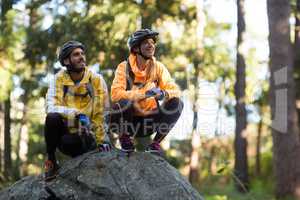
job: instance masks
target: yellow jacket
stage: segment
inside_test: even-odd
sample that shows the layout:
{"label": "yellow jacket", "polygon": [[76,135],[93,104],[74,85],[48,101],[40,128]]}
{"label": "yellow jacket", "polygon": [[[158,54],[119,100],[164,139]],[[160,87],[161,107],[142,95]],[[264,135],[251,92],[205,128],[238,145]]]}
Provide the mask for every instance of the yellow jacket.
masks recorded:
{"label": "yellow jacket", "polygon": [[126,87],[127,83],[126,78],[126,61],[119,64],[115,72],[115,76],[111,88],[111,96],[112,102],[116,102],[125,99],[135,102],[134,106],[136,115],[148,115],[149,111],[157,109],[157,104],[154,97],[149,98],[145,99],[145,92],[151,88],[158,87],[162,90],[166,91],[167,95],[166,100],[171,98],[180,96],[180,92],[179,88],[172,78],[171,78],[170,74],[165,66],[154,58],[154,57],[148,61],[146,68],[143,71],[138,68],[137,63],[137,58],[135,54],[130,54],[129,59],[130,64],[134,75],[134,83],[142,83],[144,86],[140,88],[134,85],[131,89],[126,91]]}
{"label": "yellow jacket", "polygon": [[[90,118],[92,126],[91,129],[95,135],[97,144],[100,144],[104,141],[106,124],[104,118],[109,108],[109,100],[107,88],[106,84],[102,76],[93,72],[86,67],[83,79],[79,83],[75,84],[65,69],[63,69],[55,75],[54,80],[50,81],[48,90],[46,98],[46,112],[51,113],[56,112],[61,114],[67,120],[69,129],[72,134],[78,130],[74,126],[74,119],[75,115],[81,113],[86,114]],[[88,93],[87,85],[92,86],[93,95],[83,95]],[[66,86],[68,88],[66,92],[65,90]]]}

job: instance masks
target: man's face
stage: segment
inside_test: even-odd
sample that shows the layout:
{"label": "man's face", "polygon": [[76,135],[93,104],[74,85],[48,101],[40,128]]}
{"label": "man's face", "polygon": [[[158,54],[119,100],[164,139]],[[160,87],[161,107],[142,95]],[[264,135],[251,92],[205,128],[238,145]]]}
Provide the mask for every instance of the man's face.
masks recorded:
{"label": "man's face", "polygon": [[69,58],[64,60],[64,63],[67,64],[71,64],[74,69],[81,69],[85,67],[86,65],[86,59],[84,51],[80,48],[77,48],[73,50],[70,55]]}
{"label": "man's face", "polygon": [[150,38],[145,40],[141,43],[140,48],[141,52],[140,53],[145,56],[149,58],[153,56],[154,56],[155,52],[155,43],[153,39]]}

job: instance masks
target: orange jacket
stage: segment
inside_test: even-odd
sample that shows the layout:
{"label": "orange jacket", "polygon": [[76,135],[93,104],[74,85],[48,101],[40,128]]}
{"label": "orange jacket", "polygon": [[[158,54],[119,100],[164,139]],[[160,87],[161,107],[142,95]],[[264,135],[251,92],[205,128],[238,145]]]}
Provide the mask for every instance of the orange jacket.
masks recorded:
{"label": "orange jacket", "polygon": [[130,90],[126,91],[126,83],[127,85],[126,76],[126,61],[119,64],[115,72],[115,76],[111,88],[111,96],[112,102],[116,102],[125,99],[129,100],[134,102],[135,112],[136,115],[147,115],[149,111],[156,110],[157,106],[156,100],[153,97],[145,99],[145,92],[151,88],[158,87],[162,90],[166,91],[167,95],[166,100],[171,98],[180,96],[180,92],[179,88],[172,78],[166,67],[161,63],[154,58],[154,57],[148,61],[146,68],[143,71],[138,68],[137,63],[137,58],[135,54],[130,54],[129,59],[130,64],[132,70],[134,74],[134,83],[141,83],[145,85],[140,88],[134,85]]}

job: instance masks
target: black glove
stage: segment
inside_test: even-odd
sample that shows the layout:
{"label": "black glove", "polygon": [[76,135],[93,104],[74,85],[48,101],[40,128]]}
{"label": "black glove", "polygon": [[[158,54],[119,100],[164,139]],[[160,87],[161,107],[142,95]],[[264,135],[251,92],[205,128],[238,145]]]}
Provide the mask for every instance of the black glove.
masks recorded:
{"label": "black glove", "polygon": [[112,147],[110,143],[105,142],[103,143],[98,145],[98,148],[99,152],[107,152],[111,151]]}
{"label": "black glove", "polygon": [[166,92],[165,91],[160,89],[161,88],[154,87],[156,88],[153,88],[147,91],[146,91],[145,95],[146,93],[146,97],[154,97],[158,100],[162,100],[166,95]]}

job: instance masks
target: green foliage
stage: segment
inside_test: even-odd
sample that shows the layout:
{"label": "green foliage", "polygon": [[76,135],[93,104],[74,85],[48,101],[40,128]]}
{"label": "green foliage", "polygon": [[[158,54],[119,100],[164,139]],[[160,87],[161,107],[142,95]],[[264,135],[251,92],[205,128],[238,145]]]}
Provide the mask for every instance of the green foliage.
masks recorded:
{"label": "green foliage", "polygon": [[29,149],[28,156],[28,160],[30,160],[30,163],[34,164],[40,167],[44,163],[45,157],[45,149],[44,138],[40,136],[43,136],[43,132],[40,131],[43,130],[43,125],[41,124],[32,124],[32,126],[29,133],[30,137],[29,138],[29,144],[28,142]]}
{"label": "green foliage", "polygon": [[190,150],[191,152],[190,141],[188,140],[172,140],[169,148],[166,154],[167,159],[170,164],[178,169],[182,168],[183,167],[187,164],[188,164],[188,160],[186,159],[189,154]]}
{"label": "green foliage", "polygon": [[17,13],[13,10],[11,10],[6,13],[6,20],[1,22],[0,27],[1,25],[0,46],[0,102],[1,102],[8,97],[9,91],[11,91],[13,87],[12,79],[12,73],[17,72],[18,60],[22,55],[20,48],[20,42],[23,36],[24,36],[22,28],[19,27],[17,22]]}
{"label": "green foliage", "polygon": [[2,102],[7,98],[9,90],[12,88],[12,83],[10,77],[11,74],[6,70],[1,68],[0,69],[0,102]]}
{"label": "green foliage", "polygon": [[[105,58],[102,64],[101,69],[114,67],[129,54],[126,45],[128,35],[136,29],[135,22],[138,16],[138,10],[135,4],[130,4],[122,2],[106,1],[99,5],[97,1],[90,1],[87,5],[80,10],[75,6],[76,2],[69,2],[70,7],[63,16],[59,14],[52,16],[54,22],[48,29],[44,30],[41,28],[41,24],[37,23],[35,28],[28,29],[27,35],[27,46],[26,57],[30,62],[45,63],[45,58],[49,70],[52,69],[53,65],[56,61],[56,56],[57,48],[65,42],[69,40],[78,40],[84,43],[87,48],[87,60],[89,64],[98,62],[98,53],[101,51],[105,52]],[[42,11],[36,12],[46,8],[35,7],[33,11],[35,11],[38,19],[41,18]],[[62,8],[62,5],[57,4],[55,9]],[[46,4],[45,7],[50,6]]]}
{"label": "green foliage", "polygon": [[[216,175],[211,175],[203,180],[204,183],[199,186],[204,194],[205,198],[215,200],[221,199],[225,199],[232,200],[230,199],[239,200],[266,200],[264,199],[272,200],[276,200],[273,194],[274,188],[274,183],[273,178],[270,174],[270,172],[264,171],[262,176],[258,177],[252,176],[250,187],[250,192],[246,193],[241,193],[237,191],[233,181],[233,170],[232,166],[227,166],[224,171]],[[273,163],[268,160],[266,161],[269,163],[265,163],[265,160],[263,160],[262,165]]]}
{"label": "green foliage", "polygon": [[204,78],[210,81],[215,81],[220,78],[224,81],[229,80],[227,81],[233,82],[235,78],[234,79],[235,73],[235,68],[234,61],[232,57],[232,50],[228,46],[227,42],[222,37],[223,34],[229,33],[230,28],[231,28],[229,24],[218,23],[212,20],[209,20],[205,29],[204,36],[204,56],[201,71],[202,76],[206,76]]}
{"label": "green foliage", "polygon": [[[199,61],[198,40],[196,33],[197,24],[196,17],[196,9],[193,4],[189,5],[183,0],[170,1],[144,0],[142,5],[140,1],[106,0],[71,0],[56,4],[46,0],[39,0],[35,1],[26,1],[26,12],[22,14],[12,10],[8,12],[5,31],[0,37],[0,102],[7,96],[8,89],[14,89],[12,75],[19,81],[15,86],[22,90],[18,98],[13,100],[13,136],[17,135],[23,115],[17,107],[20,103],[26,107],[29,132],[28,173],[40,173],[45,156],[45,146],[43,136],[44,110],[45,82],[44,78],[47,72],[53,72],[56,61],[58,47],[68,40],[79,40],[87,46],[87,61],[90,65],[98,63],[102,72],[107,69],[114,70],[118,64],[128,56],[126,42],[129,35],[141,26],[142,18],[160,33],[157,51],[157,57],[166,65],[183,89],[187,88],[189,78],[195,80],[195,70],[189,70],[192,64]],[[264,181],[258,178],[254,180],[250,194],[243,195],[236,192],[231,182],[232,176],[232,162],[233,158],[232,141],[204,141],[199,152],[201,156],[200,176],[202,180],[198,187],[207,199],[213,200],[272,199],[272,157],[270,149],[266,150],[262,155],[262,176]],[[234,60],[232,51],[222,36],[229,33],[230,24],[217,23],[208,16],[204,36],[203,47],[203,57],[200,61],[200,68],[201,78],[214,82],[222,83],[220,101],[228,97],[233,99],[233,88],[235,76]],[[178,169],[184,169],[189,163],[189,157],[191,150],[190,139],[179,141],[171,141],[171,146],[167,153],[167,160]],[[266,101],[267,86],[263,83],[264,87],[261,93],[250,88],[247,94],[254,97],[248,102]],[[257,65],[255,58],[255,52],[251,50],[250,55],[251,59],[247,61],[249,65]],[[54,22],[45,28],[43,21],[47,14]],[[104,74],[110,88],[112,74]],[[254,82],[255,73],[250,67],[248,73]],[[26,15],[27,22],[15,20]],[[232,105],[224,105],[228,111],[232,111]],[[57,12],[65,7],[69,7],[63,12]],[[2,178],[0,173],[0,184],[4,184]],[[103,58],[99,59],[99,53],[103,54]],[[16,143],[14,139],[14,151],[16,151]],[[14,182],[16,180],[11,180],[5,184]]]}
{"label": "green foliage", "polygon": [[234,183],[226,184],[227,185],[212,184],[202,186],[202,191],[204,194],[205,199],[210,200],[232,200],[230,199],[239,200],[275,200],[275,198],[272,194],[273,192],[272,188],[265,187],[271,184],[270,182],[265,182],[261,180],[253,180],[251,186],[250,185],[251,188],[249,193],[244,194],[237,192],[233,184]]}

